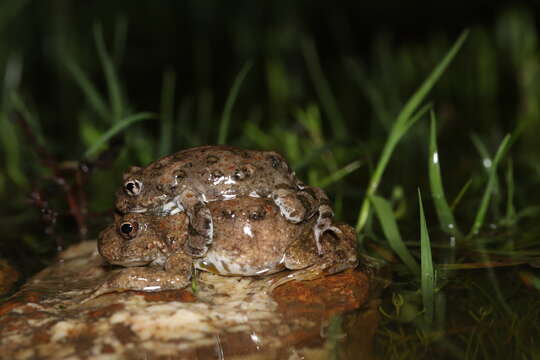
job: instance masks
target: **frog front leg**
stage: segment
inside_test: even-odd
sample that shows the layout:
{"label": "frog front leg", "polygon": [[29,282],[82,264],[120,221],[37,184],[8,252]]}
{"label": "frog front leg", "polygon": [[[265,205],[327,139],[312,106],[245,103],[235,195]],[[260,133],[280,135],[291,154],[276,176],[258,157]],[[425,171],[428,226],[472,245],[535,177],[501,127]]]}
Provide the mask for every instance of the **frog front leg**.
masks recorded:
{"label": "frog front leg", "polygon": [[327,196],[323,190],[317,187],[306,186],[300,183],[297,189],[287,188],[288,187],[279,188],[272,193],[272,199],[279,208],[282,215],[289,221],[293,223],[298,223],[310,218],[316,213],[318,213],[318,219],[314,226],[313,230],[318,253],[322,255],[321,239],[322,235],[328,231],[339,232],[339,229],[333,225],[332,220],[334,214]]}
{"label": "frog front leg", "polygon": [[293,223],[299,223],[306,219],[310,218],[314,214],[315,204],[312,198],[309,194],[303,194],[299,193],[298,189],[282,186],[284,187],[279,187],[271,193],[271,197],[275,204],[280,210],[281,215],[285,217],[289,221]]}
{"label": "frog front leg", "polygon": [[333,225],[333,219],[334,213],[331,207],[331,203],[327,195],[321,188],[309,186],[302,186],[300,193],[307,193],[312,197],[312,201],[317,204],[317,209],[318,217],[313,229],[314,230],[315,240],[317,247],[318,253],[322,254],[323,252],[321,244],[321,238],[328,230],[338,235],[342,232],[338,227]]}
{"label": "frog front leg", "polygon": [[210,210],[206,205],[201,194],[195,190],[188,188],[181,193],[177,199],[178,207],[184,209],[188,215],[189,221],[188,229],[189,235],[188,239],[185,245],[185,250],[190,256],[200,257],[205,255],[208,250],[208,245],[211,244],[213,237],[213,222]]}
{"label": "frog front leg", "polygon": [[182,253],[177,253],[168,257],[164,266],[151,265],[142,267],[132,267],[114,270],[105,281],[92,292],[83,302],[85,302],[104,294],[114,292],[119,292],[131,290],[140,291],[152,292],[185,288],[190,282],[192,271],[192,258]]}

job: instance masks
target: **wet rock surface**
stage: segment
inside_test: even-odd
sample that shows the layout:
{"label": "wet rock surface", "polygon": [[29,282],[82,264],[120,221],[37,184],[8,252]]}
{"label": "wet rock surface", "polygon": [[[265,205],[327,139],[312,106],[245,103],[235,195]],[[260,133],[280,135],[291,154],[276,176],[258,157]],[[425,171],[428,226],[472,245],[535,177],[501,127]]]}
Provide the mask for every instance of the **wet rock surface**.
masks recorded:
{"label": "wet rock surface", "polygon": [[[208,273],[199,273],[196,294],[189,289],[148,293],[131,291],[108,294],[86,301],[91,291],[113,271],[97,254],[95,242],[85,242],[70,248],[61,254],[57,263],[36,275],[7,301],[0,305],[0,359],[231,359],[324,359],[336,351],[344,358],[369,358],[371,337],[378,323],[377,304],[375,300],[369,301],[369,278],[361,271],[348,271],[312,281],[300,282],[292,281],[269,293],[268,278],[236,277],[225,277]],[[344,314],[340,319],[334,316]]]}

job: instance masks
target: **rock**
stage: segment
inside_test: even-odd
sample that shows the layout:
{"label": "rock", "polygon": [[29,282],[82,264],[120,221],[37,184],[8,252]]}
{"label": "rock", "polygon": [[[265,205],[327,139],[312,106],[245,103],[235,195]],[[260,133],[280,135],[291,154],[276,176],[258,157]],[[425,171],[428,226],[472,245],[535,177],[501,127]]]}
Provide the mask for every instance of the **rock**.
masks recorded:
{"label": "rock", "polygon": [[19,274],[8,262],[3,259],[0,259],[0,296],[8,293],[12,288],[15,283],[19,278]]}
{"label": "rock", "polygon": [[[61,253],[57,262],[32,278],[14,295],[0,306],[0,358],[5,359],[202,359],[243,358],[247,356],[256,359],[323,359],[336,350],[344,359],[360,352],[369,354],[371,339],[379,320],[375,302],[360,311],[352,311],[366,304],[369,294],[369,278],[361,271],[349,271],[308,282],[289,282],[270,293],[268,278],[225,277],[208,273],[199,273],[197,294],[189,289],[151,293],[129,291],[103,295],[85,302],[92,290],[104,280],[111,269],[96,252],[96,242],[85,242],[72,247]],[[359,338],[364,345],[361,350],[356,349]]]}

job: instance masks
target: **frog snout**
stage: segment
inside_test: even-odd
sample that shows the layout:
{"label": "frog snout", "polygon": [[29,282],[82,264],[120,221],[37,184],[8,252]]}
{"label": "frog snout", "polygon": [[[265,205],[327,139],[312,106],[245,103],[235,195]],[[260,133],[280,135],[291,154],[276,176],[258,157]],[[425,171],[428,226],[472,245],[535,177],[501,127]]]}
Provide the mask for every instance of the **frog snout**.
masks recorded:
{"label": "frog snout", "polygon": [[117,235],[116,230],[114,225],[111,225],[101,232],[98,237],[98,251],[103,258],[110,263],[114,263],[122,258],[121,244],[124,240]]}

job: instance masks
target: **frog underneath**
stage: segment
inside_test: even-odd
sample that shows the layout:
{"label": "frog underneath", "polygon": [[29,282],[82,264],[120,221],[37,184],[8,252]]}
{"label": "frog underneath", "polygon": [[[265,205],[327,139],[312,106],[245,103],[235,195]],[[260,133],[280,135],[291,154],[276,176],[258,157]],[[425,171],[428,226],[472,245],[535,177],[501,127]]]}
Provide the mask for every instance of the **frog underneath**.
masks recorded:
{"label": "frog underneath", "polygon": [[183,288],[189,284],[193,268],[225,275],[252,276],[272,274],[285,269],[298,270],[272,283],[273,288],[293,279],[309,280],[357,266],[356,247],[356,234],[349,225],[339,225],[340,233],[325,233],[321,242],[324,253],[319,255],[313,240],[314,234],[312,228],[314,220],[299,224],[290,223],[280,215],[280,211],[270,199],[244,197],[231,200],[208,203],[216,228],[214,242],[204,257],[192,257],[185,252],[189,229],[189,219],[184,212],[164,217],[132,213],[121,216],[100,234],[98,242],[98,251],[109,263],[128,267],[113,273],[92,297],[108,292],[126,290],[156,291]]}

